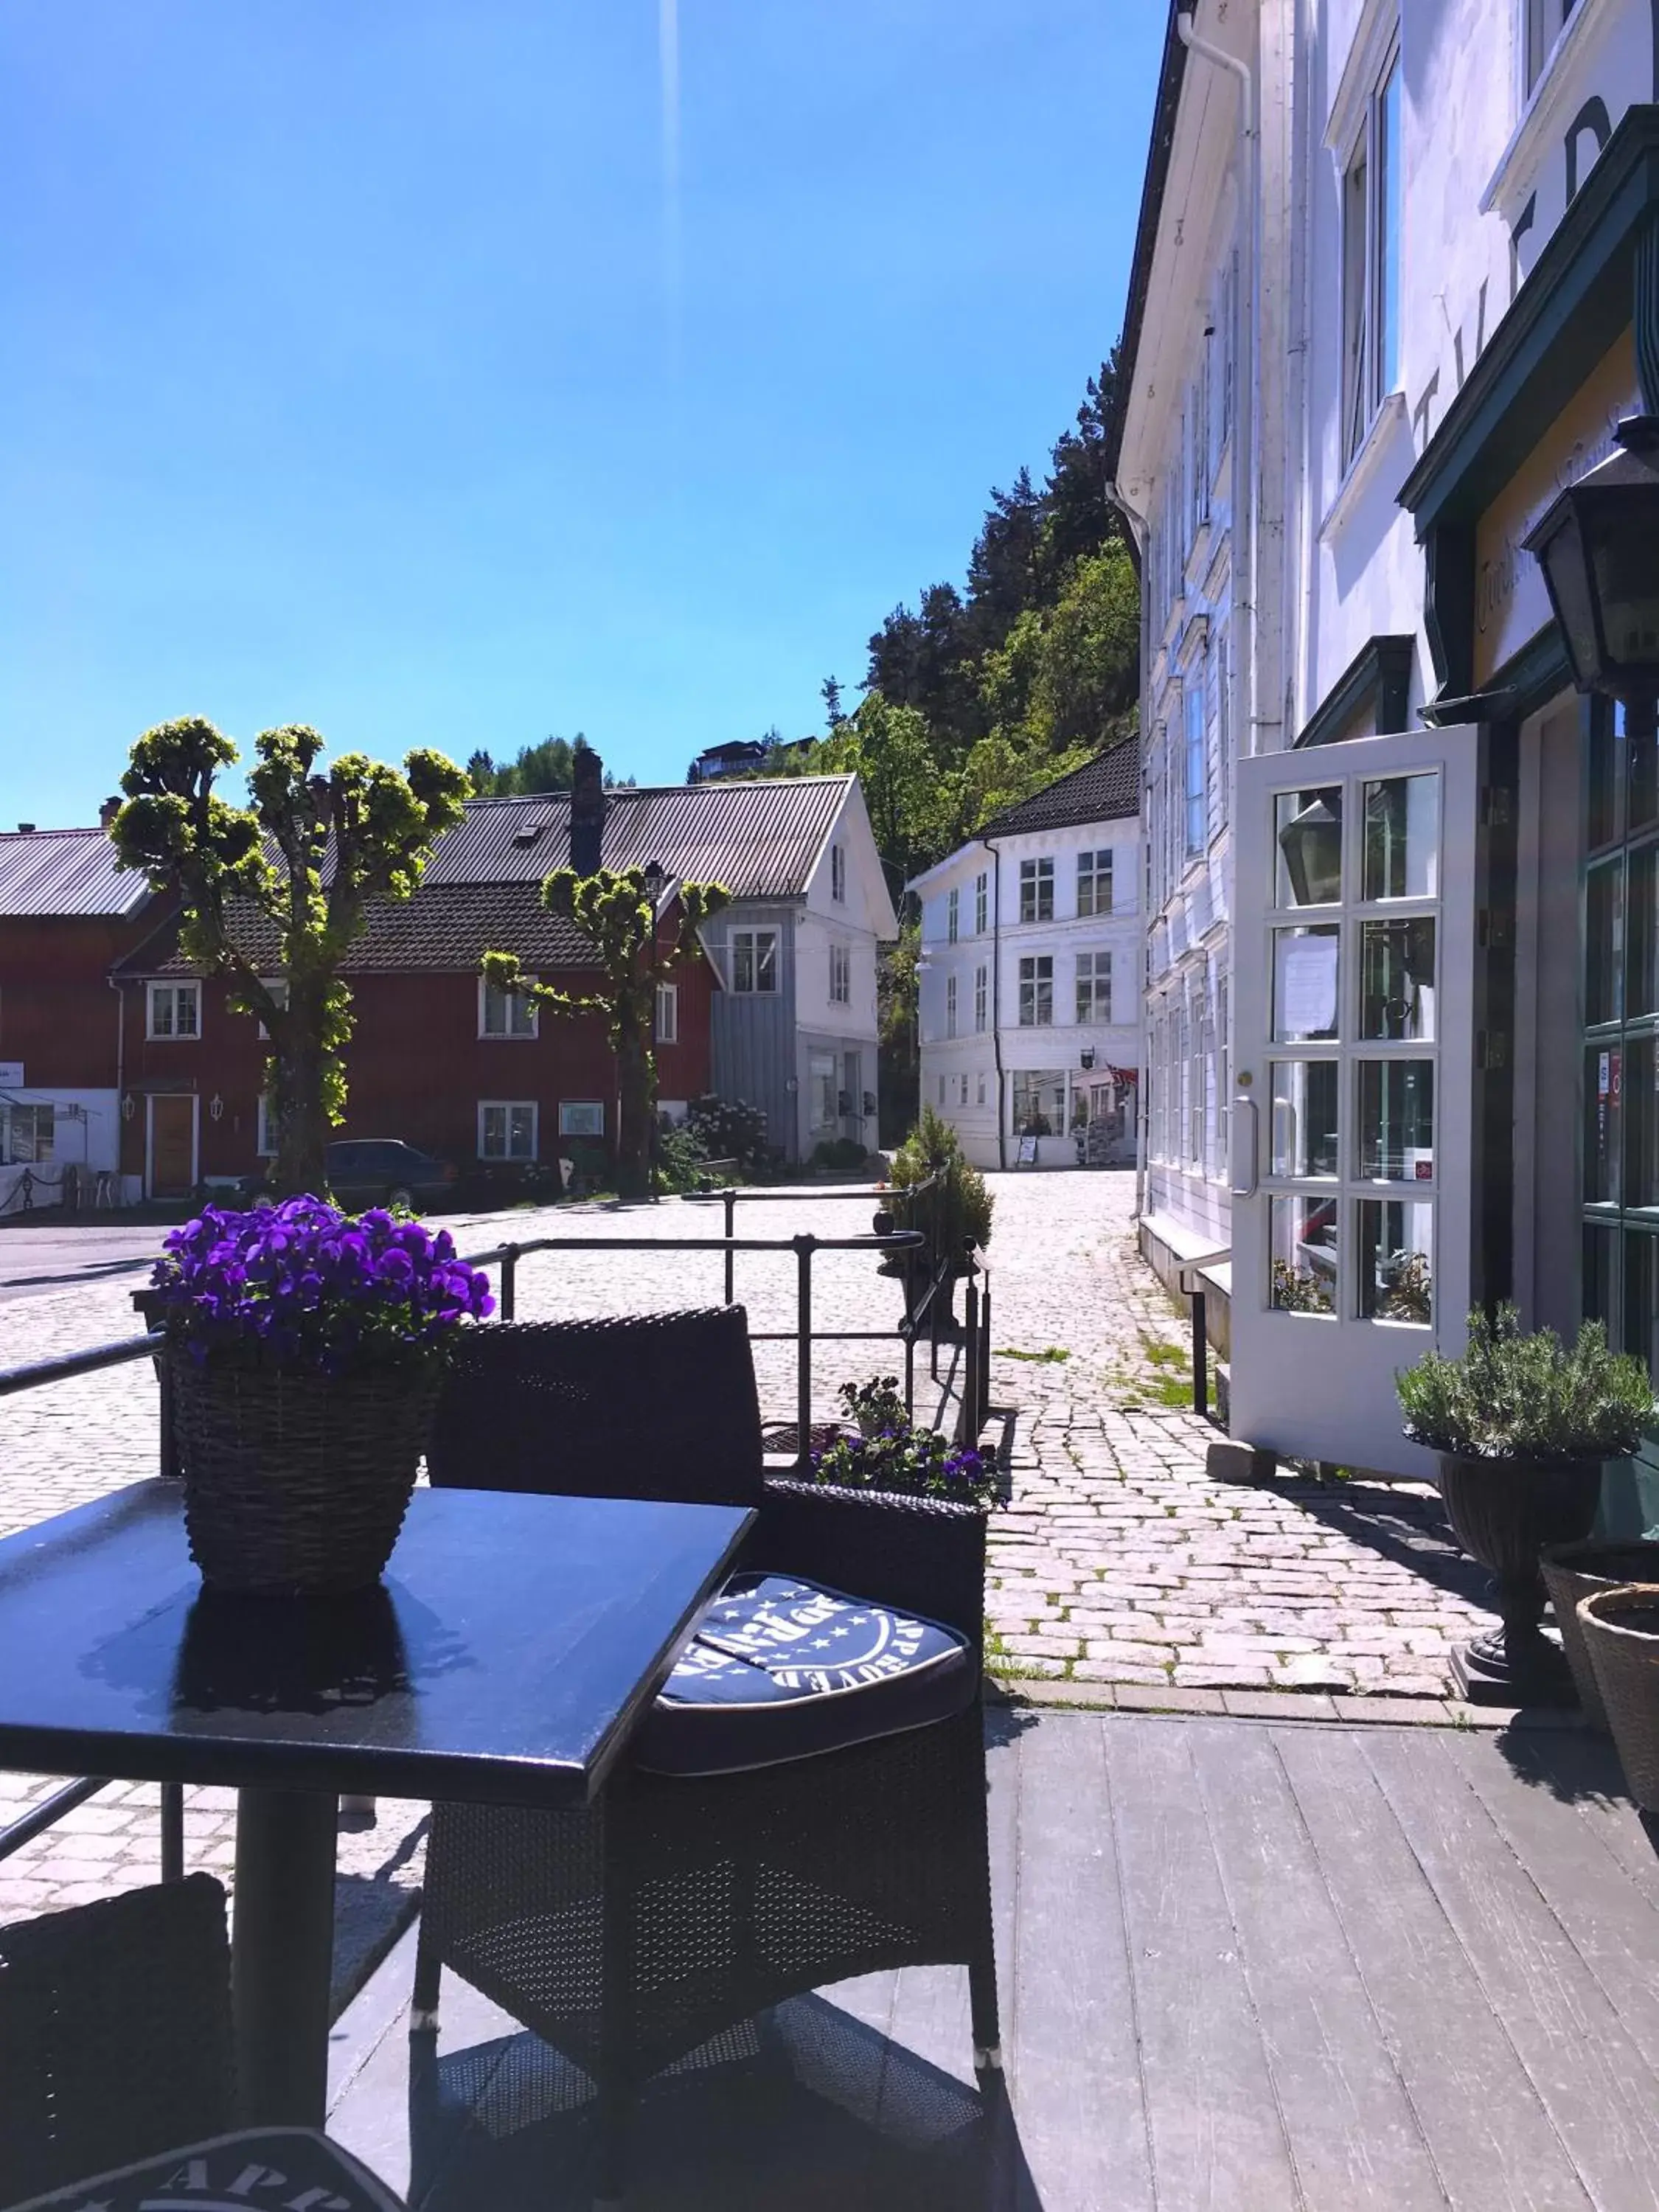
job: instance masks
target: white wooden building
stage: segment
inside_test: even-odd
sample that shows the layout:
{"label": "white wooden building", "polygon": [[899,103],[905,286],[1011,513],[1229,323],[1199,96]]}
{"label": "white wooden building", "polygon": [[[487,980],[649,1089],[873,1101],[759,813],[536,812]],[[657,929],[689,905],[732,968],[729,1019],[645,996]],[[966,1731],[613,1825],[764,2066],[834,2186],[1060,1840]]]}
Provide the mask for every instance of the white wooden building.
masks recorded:
{"label": "white wooden building", "polygon": [[922,903],[919,1002],[921,1096],[958,1129],[967,1157],[981,1168],[1126,1165],[1134,1159],[1139,1054],[1139,892],[1141,872],[1138,745],[1130,739],[990,821],[980,834],[908,885]]}

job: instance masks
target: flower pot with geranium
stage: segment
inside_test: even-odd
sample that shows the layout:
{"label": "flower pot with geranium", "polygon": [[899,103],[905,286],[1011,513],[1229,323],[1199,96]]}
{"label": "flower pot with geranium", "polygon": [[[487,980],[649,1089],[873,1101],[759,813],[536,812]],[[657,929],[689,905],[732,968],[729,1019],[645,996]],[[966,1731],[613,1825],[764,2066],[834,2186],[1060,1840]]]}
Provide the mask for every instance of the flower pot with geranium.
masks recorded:
{"label": "flower pot with geranium", "polygon": [[152,1326],[161,1328],[191,1551],[210,1588],[271,1594],[342,1593],[374,1585],[388,1559],[407,1510],[454,1330],[494,1310],[485,1277],[458,1260],[450,1235],[374,1208],[356,1218],[308,1195],[246,1213],[213,1207],[169,1236],[143,1303]]}
{"label": "flower pot with geranium", "polygon": [[1453,1656],[1461,1686],[1472,1699],[1513,1703],[1572,1701],[1571,1680],[1562,1654],[1540,1630],[1545,1593],[1539,1562],[1545,1547],[1574,1542],[1589,1534],[1599,1502],[1603,1462],[1632,1453],[1654,1409],[1652,1389],[1642,1362],[1611,1350],[1601,1322],[1586,1322],[1570,1349],[1551,1331],[1524,1332],[1516,1307],[1504,1304],[1492,1318],[1480,1311],[1470,1314],[1467,1349],[1455,1360],[1431,1352],[1395,1378],[1407,1434],[1438,1455],[1442,1496],[1458,1540],[1495,1577],[1502,1626]]}

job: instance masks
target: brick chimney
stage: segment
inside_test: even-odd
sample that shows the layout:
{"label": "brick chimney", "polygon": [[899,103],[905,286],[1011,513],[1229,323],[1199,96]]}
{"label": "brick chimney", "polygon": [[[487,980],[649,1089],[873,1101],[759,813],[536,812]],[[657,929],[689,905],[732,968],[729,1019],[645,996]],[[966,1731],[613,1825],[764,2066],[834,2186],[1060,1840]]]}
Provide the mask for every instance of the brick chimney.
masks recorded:
{"label": "brick chimney", "polygon": [[570,866],[580,878],[596,874],[601,866],[601,848],[607,801],[603,783],[603,764],[600,756],[590,747],[577,747],[574,756],[570,817]]}
{"label": "brick chimney", "polygon": [[100,829],[107,831],[111,827],[124,802],[119,796],[111,796],[103,802],[99,810],[99,823]]}

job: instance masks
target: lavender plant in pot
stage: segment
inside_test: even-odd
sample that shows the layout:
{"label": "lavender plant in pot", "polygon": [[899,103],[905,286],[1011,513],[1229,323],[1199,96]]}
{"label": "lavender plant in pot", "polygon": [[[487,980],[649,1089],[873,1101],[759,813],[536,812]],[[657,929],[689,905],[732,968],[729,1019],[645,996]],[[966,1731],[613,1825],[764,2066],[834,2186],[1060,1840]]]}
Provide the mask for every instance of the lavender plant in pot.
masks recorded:
{"label": "lavender plant in pot", "polygon": [[1501,1626],[1454,1655],[1454,1670],[1463,1694],[1478,1702],[1571,1704],[1573,1693],[1565,1661],[1540,1627],[1545,1596],[1539,1558],[1546,1547],[1574,1542],[1588,1534],[1598,1508],[1603,1462],[1632,1452],[1654,1408],[1651,1386],[1642,1362],[1610,1350],[1601,1322],[1586,1322],[1570,1349],[1551,1331],[1524,1332],[1516,1307],[1504,1304],[1493,1316],[1470,1314],[1467,1349],[1455,1360],[1431,1352],[1395,1378],[1407,1434],[1437,1454],[1442,1497],[1458,1540],[1495,1577]]}
{"label": "lavender plant in pot", "polygon": [[341,1593],[374,1585],[386,1565],[407,1510],[454,1330],[494,1310],[485,1278],[458,1260],[450,1235],[375,1209],[354,1218],[322,1200],[304,1195],[251,1213],[213,1208],[169,1236],[143,1302],[152,1325],[161,1328],[191,1551],[209,1588],[270,1594]]}

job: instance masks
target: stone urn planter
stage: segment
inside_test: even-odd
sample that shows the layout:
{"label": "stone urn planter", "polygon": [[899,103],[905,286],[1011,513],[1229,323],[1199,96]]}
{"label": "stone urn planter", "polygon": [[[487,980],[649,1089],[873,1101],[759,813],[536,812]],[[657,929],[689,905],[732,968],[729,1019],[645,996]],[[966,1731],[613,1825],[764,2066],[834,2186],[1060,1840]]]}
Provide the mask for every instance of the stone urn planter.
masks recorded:
{"label": "stone urn planter", "polygon": [[1605,1734],[1609,1727],[1578,1611],[1583,1599],[1598,1590],[1629,1583],[1659,1583],[1659,1540],[1634,1539],[1615,1541],[1594,1539],[1547,1547],[1542,1556],[1541,1570],[1581,1706],[1591,1725]]}
{"label": "stone urn planter", "polygon": [[1574,1695],[1572,1679],[1563,1651],[1543,1633],[1541,1620],[1547,1595],[1540,1560],[1545,1547],[1571,1544],[1589,1534],[1600,1498],[1601,1468],[1599,1458],[1565,1462],[1440,1455],[1439,1486],[1454,1530],[1464,1549],[1492,1573],[1501,1625],[1454,1654],[1453,1670],[1462,1693],[1471,1701],[1520,1705],[1571,1704]]}
{"label": "stone urn planter", "polygon": [[1547,1548],[1579,1543],[1589,1534],[1599,1505],[1603,1466],[1634,1451],[1654,1411],[1653,1389],[1642,1362],[1610,1349],[1601,1322],[1585,1322],[1570,1348],[1550,1330],[1524,1331],[1513,1304],[1491,1313],[1477,1309],[1468,1316],[1466,1348],[1455,1358],[1431,1350],[1395,1378],[1407,1436],[1437,1455],[1442,1496],[1458,1540],[1494,1575],[1501,1626],[1453,1655],[1453,1673],[1464,1696],[1476,1702],[1517,1705],[1575,1702],[1567,1658],[1540,1626],[1546,1594],[1540,1557]]}
{"label": "stone urn planter", "polygon": [[1580,1602],[1577,1618],[1595,1672],[1598,1690],[1632,1798],[1645,1814],[1659,1817],[1659,1583],[1617,1585],[1591,1593]]}

